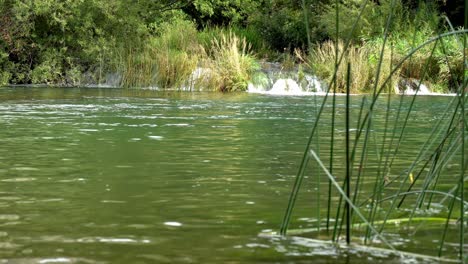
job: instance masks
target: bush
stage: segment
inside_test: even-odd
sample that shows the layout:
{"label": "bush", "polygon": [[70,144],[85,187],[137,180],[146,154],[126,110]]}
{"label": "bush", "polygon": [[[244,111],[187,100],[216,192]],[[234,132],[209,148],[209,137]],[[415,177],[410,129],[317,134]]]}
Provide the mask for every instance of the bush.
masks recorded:
{"label": "bush", "polygon": [[284,8],[279,8],[273,12],[261,12],[252,19],[252,23],[254,27],[259,29],[259,34],[266,42],[270,44],[272,48],[280,52],[287,50],[292,50],[296,48],[304,48],[307,44],[306,26],[304,22],[303,12],[302,9],[294,9],[283,7]]}
{"label": "bush", "polygon": [[0,72],[0,86],[3,86],[8,84],[11,77],[11,74],[9,72],[1,71]]}
{"label": "bush", "polygon": [[[425,80],[432,84],[434,88],[440,92],[445,92],[454,91],[457,83],[461,82],[463,78],[463,49],[462,45],[455,36],[448,36],[439,41],[423,47],[402,63],[400,77],[421,80]],[[420,24],[408,23],[405,30],[392,35],[390,40],[394,45],[394,64],[400,62],[413,49],[421,45],[429,39],[437,35],[437,33],[430,24],[425,22]],[[382,44],[382,38],[374,40]]]}
{"label": "bush", "polygon": [[66,84],[79,84],[82,76],[77,76],[77,72],[83,73],[94,69],[101,68],[103,64],[109,64],[110,58],[103,59],[103,53],[115,46],[115,43],[121,43],[129,39],[135,42],[148,31],[140,19],[140,13],[127,5],[123,5],[124,1],[106,1],[102,0],[78,1],[61,1],[57,0],[43,1],[30,1],[10,0],[0,2],[0,25],[0,48],[9,54],[9,63],[10,83],[26,84],[31,83]]}
{"label": "bush", "polygon": [[210,77],[206,85],[216,90],[224,92],[237,91],[243,91],[247,90],[248,84],[252,79],[255,72],[259,67],[254,58],[249,52],[249,48],[245,39],[246,38],[240,38],[231,32],[223,35],[220,39],[214,39],[212,43],[211,56],[206,62],[210,71]]}
{"label": "bush", "polygon": [[[353,33],[352,28],[360,13],[364,1],[354,0],[344,0],[339,6],[339,25],[338,39],[348,39],[349,37],[355,42],[359,42],[383,35],[383,31],[386,25],[389,14],[392,13],[392,22],[390,30],[391,31],[395,32],[400,30],[403,22],[407,20],[407,14],[400,0],[396,0],[392,8],[392,0],[381,0],[379,5],[369,0]],[[326,8],[324,12],[320,16],[320,23],[323,28],[325,33],[328,37],[336,40],[336,5],[332,4]]]}
{"label": "bush", "polygon": [[[0,50],[0,86],[8,84],[12,76],[9,70],[10,66],[11,63],[8,60],[8,55],[7,53]],[[0,45],[0,49],[1,47],[3,45]]]}

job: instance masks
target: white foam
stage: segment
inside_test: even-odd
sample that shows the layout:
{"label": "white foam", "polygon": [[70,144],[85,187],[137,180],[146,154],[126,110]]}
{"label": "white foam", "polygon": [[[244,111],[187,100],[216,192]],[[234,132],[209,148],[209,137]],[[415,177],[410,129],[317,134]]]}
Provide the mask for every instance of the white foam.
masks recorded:
{"label": "white foam", "polygon": [[269,92],[270,92],[270,94],[290,95],[297,94],[302,94],[303,92],[301,88],[295,80],[287,78],[289,79],[278,79],[274,84],[272,88]]}
{"label": "white foam", "polygon": [[164,225],[169,226],[175,227],[179,227],[182,226],[182,223],[177,222],[173,222],[169,221],[170,222],[165,222]]}
{"label": "white foam", "polygon": [[148,136],[149,139],[156,140],[161,140],[164,138],[161,136]]}

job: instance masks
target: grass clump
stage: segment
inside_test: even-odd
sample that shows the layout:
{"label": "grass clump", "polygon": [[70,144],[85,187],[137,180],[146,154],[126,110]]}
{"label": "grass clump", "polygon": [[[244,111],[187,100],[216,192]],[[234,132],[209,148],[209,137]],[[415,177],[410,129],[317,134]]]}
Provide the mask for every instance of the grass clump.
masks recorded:
{"label": "grass clump", "polygon": [[162,88],[173,88],[178,87],[184,83],[195,69],[199,61],[204,55],[204,51],[198,41],[195,25],[191,22],[183,20],[178,20],[168,23],[164,23],[160,26],[158,35],[149,39],[146,43],[139,47],[124,49],[122,58],[117,67],[119,72],[122,72],[122,86],[126,87],[145,86],[149,86],[156,85]]}
{"label": "grass clump", "polygon": [[257,29],[251,26],[244,27],[234,26],[230,26],[229,28],[223,27],[208,27],[204,29],[198,33],[198,38],[200,43],[205,49],[209,53],[212,48],[212,43],[215,39],[219,40],[226,35],[233,34],[242,39],[245,39],[249,46],[249,50],[253,50],[258,57],[265,58],[270,58],[278,56],[271,48],[267,42],[263,39]]}
{"label": "grass clump", "polygon": [[207,85],[213,89],[221,92],[244,91],[248,89],[248,84],[253,78],[255,71],[259,69],[259,66],[252,54],[250,52],[250,48],[245,38],[241,38],[231,32],[223,34],[218,38],[213,39],[209,57],[205,62],[210,70],[210,77]]}
{"label": "grass clump", "polygon": [[[352,42],[344,56],[340,66],[337,70],[336,82],[338,90],[342,92],[345,85],[345,66],[350,61],[353,65],[353,80],[351,80],[351,92],[369,92],[370,88],[380,86],[385,78],[390,74],[392,65],[397,65],[402,62],[391,78],[391,85],[403,80],[421,81],[430,86],[433,91],[442,92],[455,92],[456,84],[463,80],[463,58],[460,46],[461,42],[454,36],[449,36],[430,45],[424,45],[408,59],[406,59],[407,54],[427,41],[431,36],[435,36],[439,33],[449,31],[449,27],[444,22],[434,5],[421,3],[417,9],[413,10],[404,7],[401,0],[384,0],[378,5],[370,1],[346,1],[338,5],[340,19],[337,25],[335,20],[336,6],[331,4],[322,15],[325,30],[334,42],[329,40],[316,45],[311,48],[310,63],[317,75],[325,80],[331,81],[335,68],[335,55],[342,56],[344,39]],[[355,25],[343,17],[359,19]],[[378,67],[381,62],[379,80],[376,80]],[[392,14],[391,23],[387,24],[387,20],[390,13]],[[338,45],[338,54],[336,54],[334,43]],[[383,59],[379,58],[384,46]],[[383,35],[385,27],[387,32]]]}
{"label": "grass clump", "polygon": [[[347,84],[347,67],[348,63],[352,63],[353,67],[352,71],[353,77],[350,81],[351,92],[356,93],[369,92],[376,81],[377,76],[376,74],[379,62],[379,51],[378,47],[370,44],[361,46],[356,45],[352,45],[345,51],[345,46],[344,42],[340,40],[336,43],[330,40],[317,45],[311,50],[308,58],[306,58],[306,63],[316,75],[330,83],[332,81],[335,71],[335,58],[340,56],[345,52],[341,64],[337,67],[335,82],[336,82],[337,92],[344,92]],[[378,85],[383,83],[384,78],[389,77],[392,62],[391,59],[391,51],[386,48],[382,61],[380,77],[378,81]],[[335,52],[338,47],[338,54]]]}
{"label": "grass clump", "polygon": [[[401,67],[400,75],[402,78],[424,80],[431,84],[433,89],[442,92],[455,92],[456,83],[462,82],[463,64],[463,54],[455,36],[449,36],[433,44],[425,46],[412,55],[410,59],[404,61]],[[428,37],[437,35],[437,33],[427,27],[412,27],[408,25],[409,29],[405,32],[400,32],[392,36],[392,42],[395,43],[394,52],[394,61],[397,62],[402,60],[411,50],[427,41]]]}
{"label": "grass clump", "polygon": [[[250,46],[245,37],[240,37],[232,31],[216,28],[198,32],[192,22],[184,20],[177,20],[170,23],[164,23],[158,28],[159,34],[140,47],[130,48],[124,50],[122,58],[118,65],[118,72],[122,72],[122,87],[152,86],[156,84],[160,88],[180,88],[187,85],[191,88],[206,89],[225,92],[238,91],[245,91],[255,72],[260,68],[250,50]],[[199,71],[201,76],[194,76],[197,66],[201,67]]]}

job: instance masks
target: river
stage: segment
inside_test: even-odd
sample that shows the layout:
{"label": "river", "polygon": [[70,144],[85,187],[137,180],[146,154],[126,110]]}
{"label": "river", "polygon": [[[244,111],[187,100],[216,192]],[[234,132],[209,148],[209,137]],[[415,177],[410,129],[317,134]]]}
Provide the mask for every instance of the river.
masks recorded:
{"label": "river", "polygon": [[[277,96],[243,93],[226,94],[214,93],[166,92],[146,90],[81,88],[16,88],[0,88],[0,263],[300,263],[393,263],[399,261],[397,257],[378,253],[339,250],[327,244],[311,243],[297,238],[262,237],[258,233],[278,230],[281,222],[308,137],[315,119],[316,105],[324,98],[311,96]],[[408,140],[417,151],[424,135],[451,97],[424,97],[415,107],[419,125],[410,127],[414,137]],[[311,227],[316,221],[312,216],[314,198],[326,200],[325,189],[318,193],[317,186],[306,184],[300,194],[292,225],[296,227]],[[344,97],[338,97],[338,114],[343,115]],[[329,121],[324,120],[321,133],[328,133]],[[354,106],[359,106],[361,96],[352,98]],[[343,127],[337,126],[337,137],[343,137]],[[324,153],[329,143],[325,141],[319,143]],[[378,107],[386,107],[383,101]]]}

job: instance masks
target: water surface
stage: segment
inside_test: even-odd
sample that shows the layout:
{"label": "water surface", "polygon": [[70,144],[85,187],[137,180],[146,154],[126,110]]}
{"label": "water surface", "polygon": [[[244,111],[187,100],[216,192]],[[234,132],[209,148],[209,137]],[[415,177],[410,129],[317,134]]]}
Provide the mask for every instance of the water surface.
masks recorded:
{"label": "water surface", "polygon": [[[0,96],[0,259],[10,263],[274,263],[282,262],[327,263],[399,262],[392,256],[340,251],[326,244],[316,244],[294,238],[267,238],[257,236],[263,231],[278,230],[309,133],[315,119],[316,105],[322,98],[239,94],[158,92],[146,90],[71,88],[1,88]],[[408,142],[422,142],[421,135],[450,98],[431,97],[416,106],[421,122]],[[295,227],[306,227],[315,220],[309,217],[312,198],[326,199],[325,194],[318,192],[316,186],[306,186],[294,218]],[[338,114],[343,115],[343,99],[339,99]],[[337,138],[343,137],[343,128],[336,127]],[[354,97],[353,104],[357,108],[361,97]],[[324,154],[328,142],[321,142]],[[321,133],[330,133],[325,128]]]}

